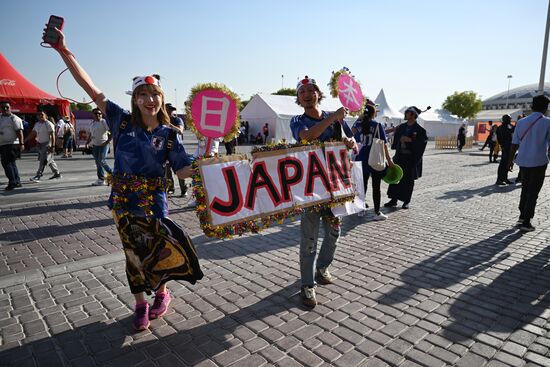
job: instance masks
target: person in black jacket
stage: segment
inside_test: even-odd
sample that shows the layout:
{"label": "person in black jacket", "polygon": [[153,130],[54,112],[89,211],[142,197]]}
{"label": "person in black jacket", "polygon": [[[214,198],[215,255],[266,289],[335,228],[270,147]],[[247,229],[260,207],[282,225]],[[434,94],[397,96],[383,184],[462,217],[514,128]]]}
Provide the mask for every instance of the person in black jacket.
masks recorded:
{"label": "person in black jacket", "polygon": [[466,128],[465,124],[462,124],[459,129],[457,137],[457,141],[458,151],[461,152],[466,143]]}
{"label": "person in black jacket", "polygon": [[399,183],[390,185],[388,189],[388,196],[391,200],[383,205],[386,207],[396,207],[398,200],[403,202],[402,208],[408,210],[414,187],[414,181],[422,176],[422,158],[428,141],[426,130],[422,127],[416,121],[421,110],[414,106],[405,109],[405,119],[407,122],[400,125],[396,128],[392,145],[392,149],[397,150],[393,159],[394,163],[399,165],[403,170],[403,177]]}
{"label": "person in black jacket", "polygon": [[501,148],[502,154],[500,162],[498,167],[498,171],[496,185],[502,186],[513,183],[508,179],[508,165],[510,154],[511,147],[512,143],[512,139],[514,128],[511,124],[511,116],[506,114],[502,116],[502,123],[497,129],[497,140]]}

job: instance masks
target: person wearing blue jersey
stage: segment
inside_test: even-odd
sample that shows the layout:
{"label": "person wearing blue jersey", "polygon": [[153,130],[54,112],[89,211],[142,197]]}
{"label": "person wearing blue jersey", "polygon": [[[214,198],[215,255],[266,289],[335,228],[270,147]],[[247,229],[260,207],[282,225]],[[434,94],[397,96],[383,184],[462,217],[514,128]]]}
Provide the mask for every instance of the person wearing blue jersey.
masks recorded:
{"label": "person wearing blue jersey", "polygon": [[[134,328],[139,331],[147,329],[150,324],[149,320],[163,316],[166,312],[172,297],[165,284],[170,280],[186,280],[193,284],[203,277],[194,247],[188,235],[174,222],[168,218],[165,171],[164,165],[168,161],[180,179],[191,176],[191,166],[180,136],[169,126],[170,120],[164,104],[164,93],[160,85],[160,76],[154,75],[135,77],[132,83],[131,112],[126,111],[115,103],[107,99],[76,60],[75,56],[68,50],[63,33],[57,29],[60,40],[55,47],[76,81],[93,100],[106,117],[113,140],[115,164],[110,180],[112,189],[108,204],[112,211],[126,257],[126,272],[130,289],[135,298]],[[145,298],[145,293],[150,294],[155,291],[155,299],[151,309]]]}
{"label": "person wearing blue jersey", "polygon": [[[387,147],[387,140],[384,128],[380,123],[374,120],[376,113],[376,104],[368,99],[365,106],[365,111],[362,118],[356,121],[352,129],[355,140],[362,145],[355,159],[361,162],[363,174],[363,186],[366,194],[369,178],[372,177],[372,193],[375,215],[373,219],[379,221],[387,219],[386,215],[380,211],[381,195],[381,181],[387,170],[377,171],[368,165],[368,161],[373,139],[377,138],[384,141],[384,152],[388,166],[393,166],[394,164]],[[361,217],[366,215],[366,209],[357,215]]]}
{"label": "person wearing blue jersey", "polygon": [[[334,258],[337,242],[340,236],[340,227],[335,228],[331,223],[331,219],[335,217],[329,209],[324,209],[319,212],[314,211],[307,212],[301,215],[301,236],[300,249],[301,295],[303,304],[309,307],[315,307],[317,303],[315,289],[316,281],[320,284],[332,284],[333,279],[328,269]],[[293,117],[290,122],[290,126],[294,139],[298,141],[322,141],[336,140],[343,141],[349,148],[356,147],[351,130],[344,121],[347,110],[343,107],[332,113],[321,110],[320,103],[324,97],[315,80],[306,76],[297,85],[297,96],[296,103],[304,109],[304,114]],[[316,260],[318,232],[321,220],[322,221],[325,233],[319,254]]]}

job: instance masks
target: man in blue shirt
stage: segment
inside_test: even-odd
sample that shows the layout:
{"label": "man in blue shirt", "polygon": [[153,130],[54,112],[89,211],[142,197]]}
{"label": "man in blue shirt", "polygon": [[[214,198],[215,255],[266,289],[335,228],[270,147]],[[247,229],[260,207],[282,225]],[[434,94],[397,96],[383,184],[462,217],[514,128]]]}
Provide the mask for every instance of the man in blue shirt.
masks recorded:
{"label": "man in blue shirt", "polygon": [[521,231],[528,232],[536,230],[531,223],[535,210],[538,195],[544,183],[545,173],[548,163],[548,148],[550,144],[550,119],[545,116],[550,100],[545,95],[540,95],[533,98],[532,108],[534,112],[528,116],[518,121],[514,133],[512,140],[512,147],[510,152],[509,167],[511,169],[513,165],[513,158],[519,147],[518,155],[515,161],[521,169],[522,183],[522,188],[519,206],[520,216],[517,224]]}
{"label": "man in blue shirt", "polygon": [[[337,242],[340,235],[340,228],[334,228],[331,224],[329,218],[334,216],[328,208],[319,212],[313,211],[302,214],[301,219],[300,266],[302,284],[301,293],[303,304],[309,307],[315,307],[317,303],[315,292],[316,279],[319,284],[331,284],[333,280],[328,268],[334,258]],[[298,142],[303,140],[310,141],[317,140],[322,142],[330,140],[342,140],[350,148],[355,146],[355,140],[347,138],[352,136],[351,130],[343,120],[347,111],[343,107],[332,113],[322,111],[319,104],[324,97],[314,79],[306,77],[297,84],[297,96],[296,103],[304,108],[304,114],[291,118],[290,127],[294,137]],[[319,227],[322,218],[325,234],[324,239],[316,263],[315,260]]]}

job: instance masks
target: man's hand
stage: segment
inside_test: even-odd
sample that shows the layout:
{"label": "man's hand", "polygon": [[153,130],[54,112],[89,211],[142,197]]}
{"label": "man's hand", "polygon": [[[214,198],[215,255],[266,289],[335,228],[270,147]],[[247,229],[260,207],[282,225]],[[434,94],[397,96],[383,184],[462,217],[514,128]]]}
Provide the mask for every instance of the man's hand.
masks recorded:
{"label": "man's hand", "polygon": [[389,167],[394,167],[395,165],[395,164],[391,158],[388,160],[387,161]]}
{"label": "man's hand", "polygon": [[20,151],[24,151],[25,147],[23,143],[20,143],[19,146]]}
{"label": "man's hand", "polygon": [[355,139],[349,138],[345,138],[344,137],[343,142],[346,146],[349,149],[353,149],[357,151],[358,149]]}
{"label": "man's hand", "polygon": [[332,121],[343,121],[346,116],[346,115],[348,112],[347,108],[341,107],[333,113],[332,112],[331,118],[332,116],[334,120]]}
{"label": "man's hand", "polygon": [[53,145],[49,145],[48,148],[48,153],[53,153],[54,151],[54,147]]}

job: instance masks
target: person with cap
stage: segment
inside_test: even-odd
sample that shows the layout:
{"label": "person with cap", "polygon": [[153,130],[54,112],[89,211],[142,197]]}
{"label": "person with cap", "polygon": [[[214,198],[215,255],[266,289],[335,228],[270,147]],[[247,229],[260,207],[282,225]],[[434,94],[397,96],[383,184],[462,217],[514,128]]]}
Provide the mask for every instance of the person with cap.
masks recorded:
{"label": "person with cap", "polygon": [[512,169],[514,163],[513,158],[519,149],[515,162],[521,168],[521,179],[522,187],[519,205],[520,216],[517,224],[520,230],[526,232],[534,231],[536,228],[532,225],[531,221],[534,216],[538,195],[543,185],[545,177],[545,172],[549,161],[548,152],[550,145],[550,118],[545,116],[550,100],[546,95],[538,95],[533,98],[532,105],[533,113],[517,122],[513,135],[511,150],[509,154],[509,169]]}
{"label": "person with cap", "polygon": [[509,166],[510,152],[512,143],[512,139],[514,128],[511,123],[511,116],[507,114],[502,116],[502,123],[497,129],[496,133],[498,142],[501,148],[501,159],[498,167],[496,185],[501,186],[505,186],[514,183],[508,179]]}
{"label": "person with cap", "polygon": [[422,176],[422,159],[428,140],[426,130],[417,123],[417,118],[422,111],[413,105],[405,110],[404,116],[405,122],[396,127],[392,147],[396,152],[393,161],[403,169],[403,176],[398,184],[393,184],[389,185],[387,194],[391,200],[383,205],[386,207],[396,207],[399,200],[403,202],[402,209],[408,209],[411,200],[414,187],[414,181]]}
{"label": "person with cap", "polygon": [[[317,303],[315,288],[316,282],[320,284],[332,284],[333,279],[328,269],[334,258],[337,243],[341,230],[339,226],[333,226],[330,219],[335,217],[329,209],[324,209],[318,212],[314,211],[305,212],[301,216],[301,237],[299,254],[301,279],[301,295],[303,304],[309,307],[315,307]],[[324,97],[315,80],[307,77],[298,82],[296,103],[304,109],[304,114],[292,117],[290,127],[295,141],[310,141],[317,140],[323,142],[330,140],[342,140],[349,148],[356,147],[351,131],[343,121],[346,114],[346,109],[342,107],[332,113],[324,111],[320,108],[320,103]],[[321,220],[323,224],[325,234],[319,255],[316,260],[318,232]]]}
{"label": "person with cap", "polygon": [[10,191],[14,189],[22,186],[20,180],[19,172],[16,164],[16,160],[20,155],[24,148],[23,123],[21,119],[11,112],[11,107],[9,101],[0,101],[0,155],[1,163],[4,170],[5,174],[8,179],[8,184],[5,188],[6,191]]}
{"label": "person with cap", "polygon": [[[168,113],[170,117],[169,127],[175,131],[183,136],[184,128],[184,123],[182,119],[177,116],[177,108],[170,103],[166,103],[165,106]],[[166,173],[166,178],[168,181],[168,193],[173,195],[175,191],[173,175],[172,174],[172,170],[168,162],[165,167]],[[179,184],[181,192],[181,197],[187,197],[187,186],[184,179],[178,179]]]}
{"label": "person with cap", "polygon": [[[159,318],[167,312],[172,297],[166,285],[169,280],[186,280],[193,284],[203,277],[195,249],[190,238],[183,229],[168,217],[168,213],[164,165],[168,160],[180,179],[188,178],[192,171],[191,164],[183,146],[182,138],[169,126],[170,120],[164,104],[164,95],[158,75],[149,75],[132,78],[131,112],[126,111],[104,96],[67,47],[64,34],[56,28],[60,40],[53,48],[58,52],[76,81],[92,99],[105,115],[113,136],[115,165],[110,181],[112,189],[108,204],[113,213],[115,223],[121,239],[126,259],[126,272],[130,289],[135,299],[134,328],[139,331],[147,329],[151,319]],[[154,303],[150,308],[144,294],[155,292]]]}
{"label": "person with cap", "polygon": [[109,127],[106,121],[102,117],[102,113],[99,108],[95,108],[92,110],[94,117],[89,127],[88,136],[85,146],[88,150],[90,143],[92,146],[92,153],[96,166],[98,180],[92,183],[92,186],[102,186],[106,184],[105,179],[105,171],[111,176],[112,170],[106,160],[109,144],[112,138],[112,134],[110,134]]}
{"label": "person with cap", "polygon": [[[387,148],[387,138],[383,126],[378,122],[374,120],[377,112],[375,103],[370,100],[366,100],[365,111],[361,119],[356,122],[352,128],[355,140],[362,145],[354,161],[360,161],[362,166],[363,176],[363,186],[366,195],[369,178],[372,177],[372,195],[374,206],[375,215],[373,220],[380,221],[387,219],[386,215],[380,211],[381,195],[381,181],[387,170],[378,171],[369,166],[368,161],[374,137],[384,141],[384,152],[388,166],[395,166]],[[361,217],[366,216],[366,209],[357,215]]]}

